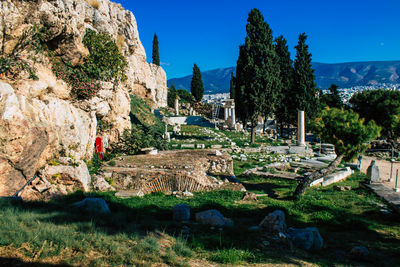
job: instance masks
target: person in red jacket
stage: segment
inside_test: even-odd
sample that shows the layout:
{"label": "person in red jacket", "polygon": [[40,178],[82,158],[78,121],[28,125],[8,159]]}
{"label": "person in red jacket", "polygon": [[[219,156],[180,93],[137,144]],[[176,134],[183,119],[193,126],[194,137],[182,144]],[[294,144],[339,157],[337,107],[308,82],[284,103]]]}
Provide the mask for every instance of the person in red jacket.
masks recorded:
{"label": "person in red jacket", "polygon": [[103,160],[104,151],[103,146],[103,140],[101,136],[97,136],[95,142],[96,153],[98,153],[100,157],[100,160]]}

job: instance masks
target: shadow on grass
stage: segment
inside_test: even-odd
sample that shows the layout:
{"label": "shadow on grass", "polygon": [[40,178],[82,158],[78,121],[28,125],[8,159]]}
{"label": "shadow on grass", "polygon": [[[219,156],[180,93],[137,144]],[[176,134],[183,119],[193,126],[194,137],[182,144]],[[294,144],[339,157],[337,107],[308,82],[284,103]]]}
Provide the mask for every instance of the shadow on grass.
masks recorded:
{"label": "shadow on grass", "polygon": [[26,262],[19,259],[14,258],[0,257],[0,266],[11,266],[30,267],[34,266],[37,267],[53,267],[51,266],[66,267],[70,266],[72,265],[60,264],[56,264],[40,263]]}
{"label": "shadow on grass", "polygon": [[[178,199],[172,196],[167,196],[157,193],[140,198],[122,199],[115,198],[112,193],[95,193],[86,194],[79,192],[51,202],[15,202],[10,205],[16,211],[27,211],[49,216],[37,216],[37,221],[56,224],[65,227],[83,222],[90,222],[94,225],[92,229],[76,226],[79,232],[90,232],[94,230],[107,235],[123,234],[143,236],[151,231],[160,230],[176,237],[181,237],[183,224],[172,221],[172,208],[175,204],[186,203],[191,207],[192,222],[196,212],[208,209],[217,209],[226,217],[232,218],[235,223],[234,227],[222,230],[212,229],[208,226],[200,225],[193,222],[185,224],[191,228],[192,236],[186,241],[192,249],[208,255],[219,251],[232,249],[251,252],[252,258],[248,260],[253,263],[278,262],[288,264],[299,264],[297,259],[324,265],[329,265],[355,263],[351,258],[341,259],[335,255],[335,250],[343,250],[347,252],[354,246],[367,243],[376,244],[384,243],[391,244],[380,247],[376,245],[371,246],[374,254],[364,264],[395,266],[400,263],[396,255],[400,247],[399,239],[379,232],[370,228],[374,223],[378,225],[391,225],[397,223],[392,221],[388,222],[379,214],[367,212],[356,215],[343,208],[334,208],[312,203],[283,201],[279,199],[267,200],[266,205],[260,207],[250,204],[240,204],[240,200],[243,196],[243,192],[220,191],[216,192],[199,193],[192,199]],[[310,252],[299,250],[291,251],[288,246],[273,242],[267,249],[261,247],[262,241],[266,239],[258,232],[251,232],[247,230],[250,226],[257,225],[267,214],[277,209],[282,209],[289,215],[287,222],[289,226],[301,227],[318,226],[328,248],[320,251]],[[84,213],[78,210],[72,204],[87,197],[101,197],[106,200],[112,212],[111,215],[97,215]],[[272,196],[277,195],[274,191],[290,188],[290,184],[277,184],[261,183],[254,186],[254,190],[262,190]],[[317,214],[306,222],[302,216],[304,214]],[[250,189],[251,184],[245,184],[246,188]],[[318,217],[319,214],[328,218]]]}

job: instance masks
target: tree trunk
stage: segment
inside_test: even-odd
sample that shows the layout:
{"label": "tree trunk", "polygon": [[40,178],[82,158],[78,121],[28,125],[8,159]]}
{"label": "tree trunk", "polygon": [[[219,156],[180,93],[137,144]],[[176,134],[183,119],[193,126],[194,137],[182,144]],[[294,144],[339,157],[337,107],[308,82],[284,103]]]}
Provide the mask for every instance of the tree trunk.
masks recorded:
{"label": "tree trunk", "polygon": [[345,155],[341,154],[339,155],[338,155],[334,161],[330,163],[328,167],[313,172],[309,175],[303,177],[303,180],[300,181],[294,193],[294,198],[298,199],[300,195],[301,197],[305,192],[312,182],[316,180],[333,172],[340,163]]}
{"label": "tree trunk", "polygon": [[251,144],[254,144],[255,142],[255,136],[256,132],[255,134],[256,128],[255,126],[252,126],[251,131]]}
{"label": "tree trunk", "polygon": [[265,133],[266,125],[268,116],[267,118],[267,115],[264,119],[263,128],[263,133]]}

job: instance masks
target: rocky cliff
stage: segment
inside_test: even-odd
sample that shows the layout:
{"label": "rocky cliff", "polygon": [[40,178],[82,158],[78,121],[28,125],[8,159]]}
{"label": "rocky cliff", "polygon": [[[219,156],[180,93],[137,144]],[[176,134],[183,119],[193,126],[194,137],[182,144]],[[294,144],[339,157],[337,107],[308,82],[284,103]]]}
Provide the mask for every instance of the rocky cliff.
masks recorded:
{"label": "rocky cliff", "polygon": [[[78,188],[89,190],[90,180],[84,160],[89,160],[93,156],[95,138],[99,131],[99,124],[108,126],[101,128],[101,134],[111,142],[117,141],[123,130],[130,128],[130,93],[154,101],[154,107],[166,106],[167,95],[166,74],[162,68],[146,62],[146,54],[140,41],[135,18],[131,12],[123,9],[121,5],[104,0],[87,1],[81,0],[42,0],[30,1],[2,0],[0,4],[0,53],[2,64],[0,70],[0,196],[12,195],[37,172],[41,180],[35,181],[31,191],[57,190],[66,191]],[[72,65],[78,64],[88,56],[88,51],[81,41],[88,28],[98,32],[106,32],[115,40],[120,52],[126,59],[126,80],[120,83],[100,82],[100,89],[95,96],[88,99],[77,99],[71,95],[71,86],[57,77],[52,70],[52,59],[57,58]],[[49,51],[33,51],[35,37],[31,31],[36,27],[47,29],[40,37]],[[20,71],[6,71],[13,68]],[[54,158],[62,159],[54,163]],[[23,63],[14,62],[16,59]]]}

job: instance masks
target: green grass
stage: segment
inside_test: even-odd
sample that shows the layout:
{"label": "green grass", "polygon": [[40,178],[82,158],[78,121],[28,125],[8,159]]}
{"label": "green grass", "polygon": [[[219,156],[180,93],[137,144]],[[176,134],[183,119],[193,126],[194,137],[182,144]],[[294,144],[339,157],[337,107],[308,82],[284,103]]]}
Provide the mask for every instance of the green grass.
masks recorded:
{"label": "green grass", "polygon": [[[259,201],[254,203],[240,202],[245,193],[236,191],[218,191],[195,193],[195,197],[190,199],[181,199],[156,193],[141,198],[119,199],[114,197],[112,192],[91,194],[79,192],[51,202],[14,202],[4,199],[0,199],[0,256],[5,258],[4,249],[10,246],[23,259],[34,259],[38,262],[49,261],[60,264],[91,265],[133,265],[144,266],[160,262],[173,266],[187,266],[190,258],[205,259],[219,264],[272,263],[297,264],[301,261],[323,265],[352,265],[359,264],[375,266],[399,266],[400,260],[396,255],[400,255],[400,224],[397,215],[383,215],[380,210],[381,201],[368,191],[359,187],[359,182],[366,177],[358,173],[338,185],[350,185],[353,190],[341,192],[333,189],[333,185],[323,188],[318,187],[309,189],[304,197],[295,203],[290,198],[296,186],[296,181],[276,179],[262,179],[258,177],[239,177],[248,190],[257,193],[266,193],[270,197],[259,197]],[[327,247],[321,251],[309,252],[297,249],[291,252],[289,248],[273,240],[268,248],[263,248],[261,244],[264,239],[259,233],[246,230],[251,226],[258,225],[265,216],[276,209],[282,209],[287,216],[287,225],[295,227],[318,227]],[[172,206],[186,202],[191,208],[192,221],[196,212],[212,208],[220,210],[225,217],[232,218],[235,223],[234,227],[220,230],[201,225],[189,224],[192,235],[186,239],[182,235],[182,224],[172,221]],[[97,196],[106,199],[112,212],[112,216],[95,216],[77,211],[71,204],[87,196]],[[372,255],[361,262],[348,257],[341,259],[337,258],[334,252],[339,249],[347,253],[355,245],[367,246]]]}
{"label": "green grass", "polygon": [[[231,147],[231,142],[235,142],[238,147],[258,147],[262,144],[271,145],[278,146],[276,145],[281,145],[283,141],[276,141],[262,136],[256,135],[255,144],[250,144],[250,135],[242,132],[228,131],[191,125],[181,125],[181,132],[185,135],[175,136],[175,140],[170,141],[170,149],[174,149],[171,144],[184,144],[188,143],[195,144],[205,144],[206,148],[209,148],[213,145],[222,145],[224,148]],[[229,141],[226,140],[228,137]]]}

